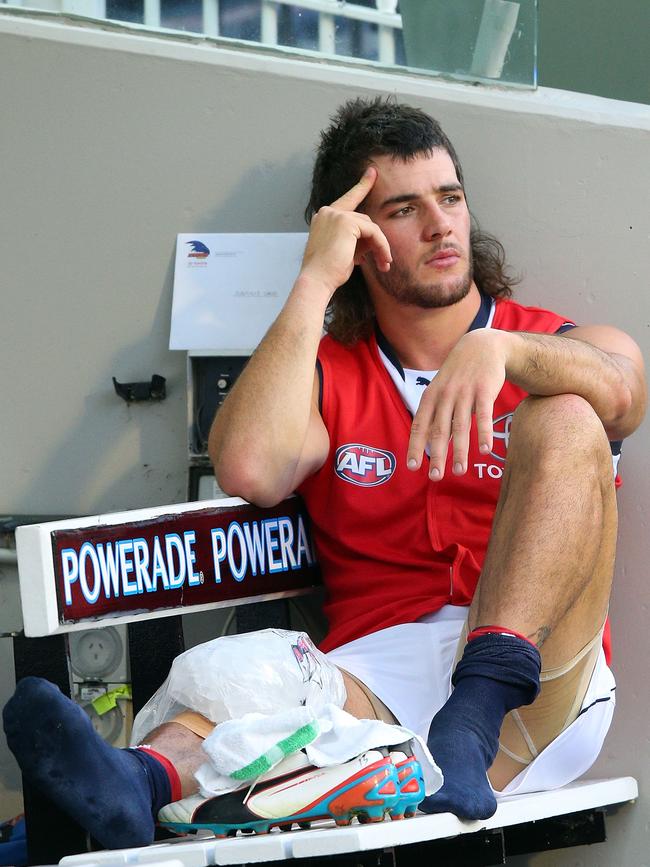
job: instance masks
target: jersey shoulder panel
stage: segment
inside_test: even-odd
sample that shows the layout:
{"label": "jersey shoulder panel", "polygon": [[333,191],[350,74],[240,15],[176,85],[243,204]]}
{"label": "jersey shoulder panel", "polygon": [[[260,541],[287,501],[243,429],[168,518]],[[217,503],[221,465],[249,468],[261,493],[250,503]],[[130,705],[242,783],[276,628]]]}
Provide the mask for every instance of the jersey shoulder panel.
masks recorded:
{"label": "jersey shoulder panel", "polygon": [[555,333],[564,326],[572,326],[576,324],[570,318],[543,308],[523,305],[508,299],[496,300],[496,307],[492,326],[497,329],[504,330]]}

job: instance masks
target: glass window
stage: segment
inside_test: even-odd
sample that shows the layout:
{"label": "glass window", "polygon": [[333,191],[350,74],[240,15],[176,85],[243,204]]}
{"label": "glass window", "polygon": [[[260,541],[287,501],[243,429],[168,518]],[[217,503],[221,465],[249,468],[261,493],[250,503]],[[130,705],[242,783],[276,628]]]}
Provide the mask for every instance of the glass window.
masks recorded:
{"label": "glass window", "polygon": [[[198,33],[305,51],[338,58],[355,59],[388,67],[410,68],[422,72],[465,80],[507,83],[532,87],[536,86],[537,0],[298,0],[112,0],[22,0],[15,5],[88,15],[170,30]],[[0,0],[0,5],[10,5],[7,0]]]}

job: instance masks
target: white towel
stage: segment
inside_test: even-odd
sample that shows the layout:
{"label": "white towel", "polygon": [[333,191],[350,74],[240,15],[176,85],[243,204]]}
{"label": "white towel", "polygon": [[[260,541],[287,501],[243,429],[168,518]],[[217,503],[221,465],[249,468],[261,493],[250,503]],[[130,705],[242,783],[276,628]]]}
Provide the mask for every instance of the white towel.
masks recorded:
{"label": "white towel", "polygon": [[443,776],[423,739],[405,727],[385,723],[379,720],[358,719],[331,703],[325,709],[318,720],[321,731],[320,736],[309,744],[304,751],[315,766],[322,767],[337,764],[350,759],[369,749],[381,746],[395,746],[413,739],[415,756],[422,766],[426,795],[434,794],[443,784]]}
{"label": "white towel", "polygon": [[415,754],[422,767],[426,792],[431,795],[441,787],[443,778],[425,743],[410,730],[376,720],[360,720],[352,716],[331,702],[322,709],[317,717],[311,709],[304,707],[273,715],[248,714],[240,719],[221,723],[202,744],[209,760],[195,774],[204,798],[239,789],[246,780],[254,779],[274,767],[286,756],[300,749],[304,749],[310,762],[316,766],[323,767],[343,763],[372,748],[397,745],[413,739],[415,743]]}
{"label": "white towel", "polygon": [[304,747],[315,739],[320,733],[319,725],[313,711],[305,707],[301,707],[270,715],[250,712],[239,719],[224,722],[217,726],[204,742],[203,747],[218,773],[239,782],[255,779],[272,768],[285,757]]}

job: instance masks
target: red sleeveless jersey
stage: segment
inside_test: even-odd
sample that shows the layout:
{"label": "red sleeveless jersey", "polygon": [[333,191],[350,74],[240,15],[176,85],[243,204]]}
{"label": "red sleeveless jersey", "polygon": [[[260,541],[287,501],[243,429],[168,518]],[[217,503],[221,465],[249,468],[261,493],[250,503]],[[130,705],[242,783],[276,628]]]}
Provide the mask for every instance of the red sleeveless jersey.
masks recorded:
{"label": "red sleeveless jersey", "polygon": [[[390,626],[413,621],[448,604],[470,605],[487,548],[505,461],[512,414],[527,393],[506,381],[494,405],[494,444],[492,454],[479,454],[475,424],[471,432],[467,474],[460,477],[452,475],[449,463],[442,482],[429,481],[427,459],[417,473],[406,469],[406,453],[412,418],[380,357],[376,336],[347,348],[327,335],[321,341],[318,357],[322,373],[322,416],[330,436],[330,451],[322,468],[303,482],[299,489],[312,520],[312,531],[328,595],[324,608],[330,629],[320,648],[325,652],[362,636]],[[503,330],[554,333],[570,322],[557,314],[507,301],[493,302],[486,297],[471,328],[490,327]]]}

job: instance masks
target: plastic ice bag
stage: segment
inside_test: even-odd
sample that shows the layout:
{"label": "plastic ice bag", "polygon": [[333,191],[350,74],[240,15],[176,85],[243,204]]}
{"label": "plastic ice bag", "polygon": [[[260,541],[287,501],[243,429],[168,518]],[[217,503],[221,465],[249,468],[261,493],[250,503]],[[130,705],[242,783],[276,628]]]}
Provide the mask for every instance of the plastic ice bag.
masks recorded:
{"label": "plastic ice bag", "polygon": [[269,715],[302,706],[310,708],[317,715],[326,704],[333,703],[342,708],[345,702],[346,694],[342,676],[338,668],[319,651],[306,633],[273,629],[239,635],[225,636],[192,648],[175,659],[167,679],[138,714],[134,722],[131,744],[143,743],[151,730],[172,719],[184,710],[196,711],[215,723],[239,718],[245,714],[255,712]]}

